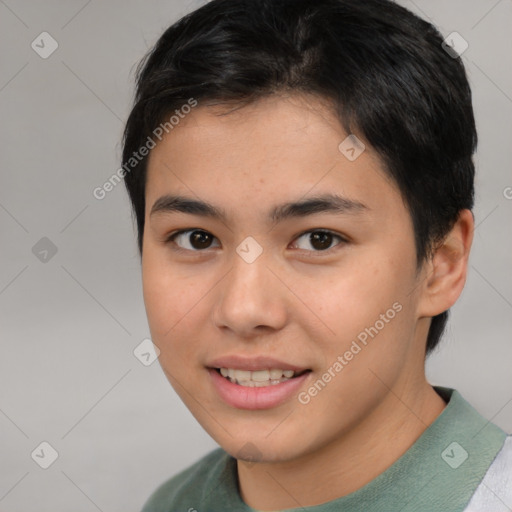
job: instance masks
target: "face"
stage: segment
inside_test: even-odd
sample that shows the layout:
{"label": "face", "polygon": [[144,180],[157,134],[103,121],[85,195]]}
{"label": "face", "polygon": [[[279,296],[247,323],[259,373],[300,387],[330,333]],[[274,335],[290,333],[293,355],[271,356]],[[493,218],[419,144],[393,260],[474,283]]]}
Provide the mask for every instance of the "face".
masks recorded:
{"label": "face", "polygon": [[153,342],[160,350],[159,361],[170,383],[205,430],[231,455],[268,461],[289,461],[321,449],[352,431],[385,401],[390,388],[414,381],[414,375],[423,371],[423,349],[420,343],[417,286],[423,275],[417,272],[412,221],[396,186],[385,174],[381,163],[369,145],[354,161],[360,149],[344,139],[348,136],[328,108],[311,96],[276,97],[268,98],[221,117],[219,107],[198,106],[150,152],[146,192],[146,214],[142,261],[144,298]]}

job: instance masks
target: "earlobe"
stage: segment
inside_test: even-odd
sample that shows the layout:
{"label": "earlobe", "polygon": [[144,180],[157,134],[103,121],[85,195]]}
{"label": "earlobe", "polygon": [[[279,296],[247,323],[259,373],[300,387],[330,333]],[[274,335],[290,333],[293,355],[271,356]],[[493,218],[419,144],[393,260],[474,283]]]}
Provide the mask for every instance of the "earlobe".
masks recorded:
{"label": "earlobe", "polygon": [[469,255],[473,238],[474,226],[474,219],[470,210],[462,210],[456,222],[451,230],[436,249],[427,269],[427,275],[420,300],[419,308],[421,316],[433,317],[449,309],[456,301],[462,292],[466,279]]}

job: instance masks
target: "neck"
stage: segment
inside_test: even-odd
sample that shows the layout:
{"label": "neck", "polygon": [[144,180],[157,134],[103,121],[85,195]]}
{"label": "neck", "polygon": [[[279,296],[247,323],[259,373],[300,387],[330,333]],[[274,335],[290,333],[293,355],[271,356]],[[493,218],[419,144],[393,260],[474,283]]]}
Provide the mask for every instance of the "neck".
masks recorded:
{"label": "neck", "polygon": [[367,484],[388,468],[407,451],[443,410],[446,404],[425,379],[420,386],[401,386],[399,390],[390,390],[378,407],[355,428],[316,451],[286,462],[262,463],[249,466],[239,460],[237,464],[241,496],[246,504],[258,510],[271,510],[319,505],[346,495],[357,490]]}

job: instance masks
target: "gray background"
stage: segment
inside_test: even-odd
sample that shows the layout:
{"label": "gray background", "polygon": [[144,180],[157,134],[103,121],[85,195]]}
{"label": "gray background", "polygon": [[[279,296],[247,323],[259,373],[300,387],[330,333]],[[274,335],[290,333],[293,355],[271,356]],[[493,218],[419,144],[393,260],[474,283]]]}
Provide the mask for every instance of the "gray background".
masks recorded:
{"label": "gray background", "polygon": [[[1,229],[0,304],[1,319],[0,396],[0,512],[137,511],[157,485],[216,446],[175,396],[157,362],[145,367],[132,352],[149,333],[142,298],[139,263],[129,206],[122,183],[99,202],[91,193],[119,168],[121,131],[132,100],[134,66],[167,26],[203,2],[178,0],[116,1],[81,0],[32,2],[20,0],[0,0],[0,137],[0,225]],[[477,162],[476,230],[468,282],[459,303],[452,310],[452,319],[441,349],[426,364],[431,383],[458,388],[479,411],[507,431],[512,432],[512,342],[511,201],[512,125],[512,2],[508,0],[419,0],[399,2],[435,23],[445,36],[457,30],[470,44],[463,56],[472,83],[480,141]],[[60,46],[48,59],[42,59],[30,46],[42,31],[48,31]],[[43,440],[51,444],[60,455],[48,469],[42,469],[30,456]],[[41,262],[45,241],[36,258],[31,248],[45,236],[58,248]]]}

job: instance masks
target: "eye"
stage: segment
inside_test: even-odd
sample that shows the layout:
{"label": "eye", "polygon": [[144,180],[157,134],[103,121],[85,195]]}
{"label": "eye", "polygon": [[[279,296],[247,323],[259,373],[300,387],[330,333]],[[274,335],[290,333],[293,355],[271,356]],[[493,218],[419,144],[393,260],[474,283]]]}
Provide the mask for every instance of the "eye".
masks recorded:
{"label": "eye", "polygon": [[299,246],[298,248],[310,251],[309,245],[313,247],[313,252],[319,252],[326,251],[332,248],[332,244],[335,238],[341,240],[336,246],[347,241],[343,237],[327,230],[311,230],[299,236],[296,240],[304,239],[305,243],[300,244],[294,243]]}
{"label": "eye", "polygon": [[202,250],[210,248],[211,242],[215,237],[206,231],[198,229],[181,230],[168,237],[166,241],[175,243],[180,249],[198,252]]}
{"label": "eye", "polygon": [[[178,246],[178,250],[185,250],[195,252],[199,252],[212,247],[212,241],[217,238],[210,233],[200,229],[189,229],[179,231],[172,234],[166,239],[166,243],[171,242]],[[333,242],[337,239],[340,241],[335,246],[348,241],[342,237],[328,230],[312,230],[303,233],[294,240],[305,240],[301,243],[294,242],[293,246],[297,246],[298,249],[305,250],[312,252],[318,252],[327,251],[333,248]],[[312,251],[308,246],[309,243]]]}

